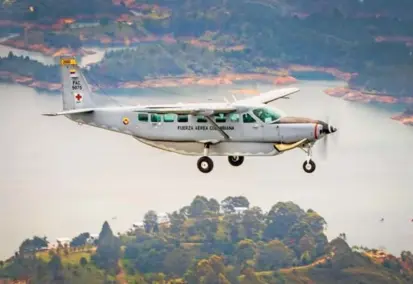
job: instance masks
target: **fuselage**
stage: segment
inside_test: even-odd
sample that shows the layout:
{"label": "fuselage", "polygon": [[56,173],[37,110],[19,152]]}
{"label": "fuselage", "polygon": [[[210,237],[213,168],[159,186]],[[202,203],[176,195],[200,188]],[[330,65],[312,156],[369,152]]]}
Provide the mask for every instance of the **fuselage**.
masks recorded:
{"label": "fuselage", "polygon": [[[264,105],[238,106],[241,111],[213,115],[212,122],[201,115],[179,114],[159,114],[142,111],[138,112],[131,110],[137,107],[119,107],[98,109],[90,114],[75,114],[68,117],[76,122],[93,126],[130,135],[144,143],[165,150],[190,155],[199,155],[203,150],[203,141],[219,142],[211,146],[211,155],[228,155],[236,153],[240,155],[274,155],[278,153],[273,146],[274,143],[280,143],[291,144],[306,138],[310,141],[315,141],[321,136],[322,122],[313,119],[288,117],[280,110]],[[218,103],[214,104],[197,104],[200,108],[204,107],[217,108],[224,104]],[[156,105],[156,109],[172,107],[170,105]],[[217,131],[218,127],[231,138],[226,140],[221,131]]]}
{"label": "fuselage", "polygon": [[244,156],[273,156],[299,147],[307,153],[307,158],[303,165],[303,169],[308,173],[312,173],[315,169],[315,164],[311,159],[311,149],[316,141],[338,130],[322,121],[305,118],[289,117],[280,110],[267,106],[272,102],[289,96],[300,91],[295,87],[267,91],[251,98],[246,98],[230,103],[209,103],[156,105],[111,107],[103,98],[92,93],[85,77],[75,58],[71,57],[61,57],[60,61],[62,80],[62,91],[63,111],[43,114],[47,116],[58,116],[63,115],[80,124],[84,124],[129,135],[141,142],[160,149],[186,155],[202,156],[197,161],[197,168],[204,173],[209,173],[215,165],[209,156],[228,156],[229,163],[233,166],[240,166],[244,160]]}

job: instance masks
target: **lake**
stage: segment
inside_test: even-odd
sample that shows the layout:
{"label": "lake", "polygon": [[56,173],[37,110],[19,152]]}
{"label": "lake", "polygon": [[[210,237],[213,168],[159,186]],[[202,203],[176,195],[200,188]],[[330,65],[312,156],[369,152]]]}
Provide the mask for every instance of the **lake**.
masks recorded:
{"label": "lake", "polygon": [[[142,144],[130,137],[87,126],[80,126],[63,117],[43,117],[41,113],[61,110],[61,96],[38,93],[30,88],[8,84],[1,85],[0,124],[2,135],[0,142],[0,223],[2,227],[2,245],[0,249],[0,259],[10,256],[24,239],[34,235],[47,236],[53,241],[59,237],[72,237],[82,232],[99,233],[104,220],[108,220],[115,232],[127,230],[133,223],[141,220],[145,212],[151,209],[161,212],[169,212],[189,204],[197,194],[222,200],[227,196],[244,195],[254,204],[267,210],[278,201],[293,201],[304,209],[312,208],[323,216],[328,223],[327,235],[332,238],[345,231],[350,245],[383,246],[397,255],[403,249],[413,250],[413,205],[411,146],[413,142],[413,128],[389,119],[393,112],[384,108],[349,102],[325,95],[321,90],[340,83],[334,82],[299,82],[300,92],[290,98],[273,104],[291,115],[325,119],[328,115],[330,120],[339,130],[329,143],[329,155],[324,161],[315,147],[314,159],[318,166],[314,174],[306,174],[301,167],[306,155],[298,149],[277,157],[246,157],[244,164],[238,168],[231,167],[225,157],[214,158],[215,168],[210,174],[201,174],[196,167],[197,157],[189,157],[161,151]],[[230,99],[230,90],[239,87],[231,86],[215,87],[187,87],[171,92],[150,90],[130,91],[116,96],[122,103],[187,102]],[[275,87],[261,84],[260,92]]]}

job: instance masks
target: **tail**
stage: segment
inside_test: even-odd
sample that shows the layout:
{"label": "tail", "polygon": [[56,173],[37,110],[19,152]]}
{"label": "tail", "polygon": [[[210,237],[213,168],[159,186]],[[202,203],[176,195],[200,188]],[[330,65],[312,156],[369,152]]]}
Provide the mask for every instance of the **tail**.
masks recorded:
{"label": "tail", "polygon": [[90,113],[94,111],[96,107],[100,107],[104,106],[113,105],[113,102],[109,102],[102,97],[92,93],[89,85],[81,70],[80,66],[78,66],[76,58],[68,56],[62,56],[59,61],[61,72],[62,89],[63,111],[55,113],[46,113],[42,115],[48,116],[67,115],[85,113]]}
{"label": "tail", "polygon": [[60,57],[60,61],[61,77],[63,88],[63,92],[62,96],[63,102],[63,110],[67,111],[68,110],[87,109],[94,108],[96,105],[93,99],[93,95],[87,82],[79,66],[78,66],[76,58],[72,57]]}

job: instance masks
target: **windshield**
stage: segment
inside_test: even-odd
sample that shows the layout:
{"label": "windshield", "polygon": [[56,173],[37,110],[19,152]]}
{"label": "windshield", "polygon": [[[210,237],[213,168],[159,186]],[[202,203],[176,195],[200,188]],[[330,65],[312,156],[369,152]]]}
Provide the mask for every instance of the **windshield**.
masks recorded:
{"label": "windshield", "polygon": [[267,108],[258,108],[253,110],[254,115],[258,117],[259,119],[265,123],[272,123],[276,121],[281,118],[282,115],[271,109]]}

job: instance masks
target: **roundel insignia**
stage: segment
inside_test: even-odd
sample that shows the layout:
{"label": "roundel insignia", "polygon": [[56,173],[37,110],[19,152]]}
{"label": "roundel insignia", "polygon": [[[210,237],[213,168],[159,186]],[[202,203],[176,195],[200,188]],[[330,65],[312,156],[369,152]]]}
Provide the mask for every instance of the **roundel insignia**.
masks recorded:
{"label": "roundel insignia", "polygon": [[125,117],[124,119],[123,117],[123,123],[124,125],[128,125],[129,123],[129,119]]}

